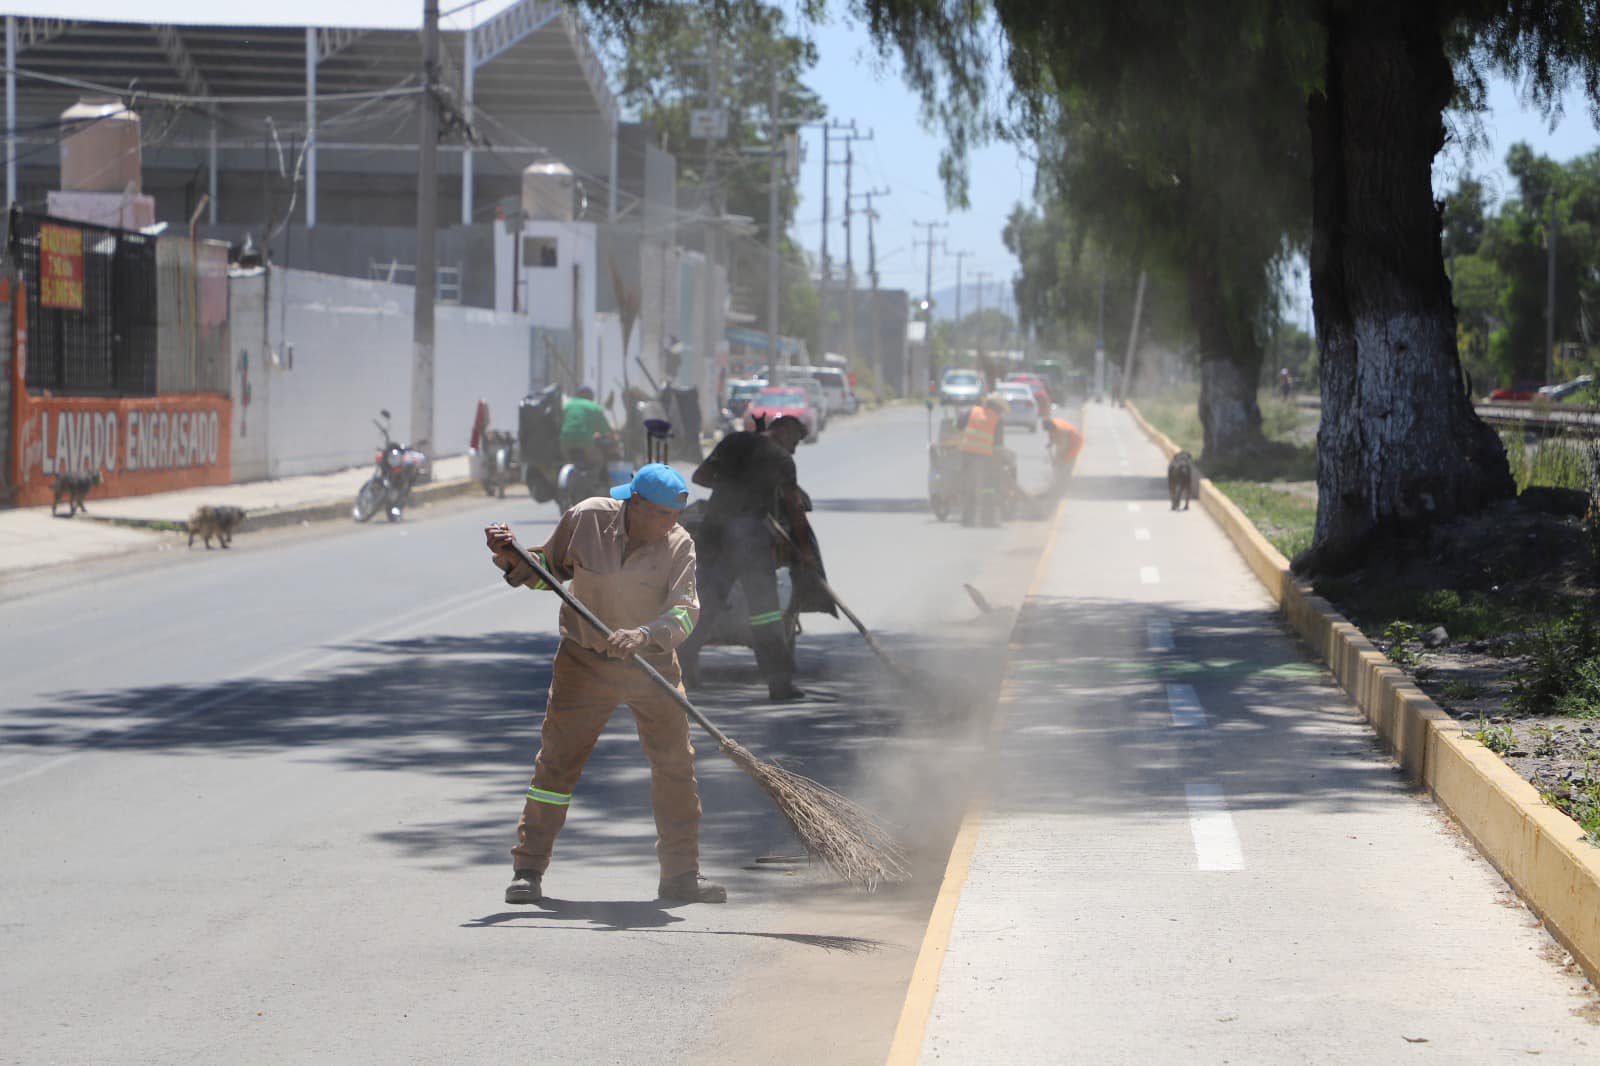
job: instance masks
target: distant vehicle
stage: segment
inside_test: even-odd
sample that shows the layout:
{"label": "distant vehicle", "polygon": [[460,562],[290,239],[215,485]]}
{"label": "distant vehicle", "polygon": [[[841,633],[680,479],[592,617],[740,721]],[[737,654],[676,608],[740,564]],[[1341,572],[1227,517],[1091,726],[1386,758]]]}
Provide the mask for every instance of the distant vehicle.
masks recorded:
{"label": "distant vehicle", "polygon": [[998,384],[995,390],[1007,401],[1008,409],[1001,419],[1004,425],[1022,425],[1031,432],[1037,432],[1040,416],[1040,409],[1035,399],[1035,392],[1028,383],[1019,381],[1009,381]]}
{"label": "distant vehicle", "polygon": [[787,387],[800,387],[805,393],[816,414],[817,432],[825,428],[833,412],[821,384],[806,370],[791,370],[788,376],[782,384]]}
{"label": "distant vehicle", "polygon": [[828,367],[813,367],[809,373],[820,384],[829,406],[829,413],[849,414],[855,412],[852,405],[853,393],[844,372],[836,368]]}
{"label": "distant vehicle", "polygon": [[789,415],[800,419],[807,429],[806,441],[815,443],[820,432],[820,416],[804,389],[797,385],[763,387],[750,401],[744,416],[744,428],[749,431],[756,431],[758,418],[763,424],[780,416]]}
{"label": "distant vehicle", "polygon": [[1561,400],[1576,393],[1586,390],[1590,390],[1594,387],[1595,379],[1593,375],[1583,374],[1565,383],[1547,385],[1538,389],[1538,395],[1543,398],[1553,400]]}
{"label": "distant vehicle", "polygon": [[1067,374],[1064,365],[1058,360],[1038,360],[1033,363],[1031,369],[1046,385],[1050,390],[1053,397],[1064,400]]}
{"label": "distant vehicle", "polygon": [[970,369],[953,368],[945,371],[940,383],[939,394],[939,402],[944,405],[963,406],[970,406],[979,402],[982,396],[983,380],[978,372]]}
{"label": "distant vehicle", "polygon": [[742,416],[751,399],[769,383],[763,379],[730,379],[727,385],[727,399],[725,405],[731,414],[736,417]]}
{"label": "distant vehicle", "polygon": [[1032,391],[1036,406],[1041,413],[1048,413],[1051,409],[1054,397],[1044,381],[1039,375],[1027,372],[1014,372],[1007,375],[1006,382],[1023,383],[1028,385]]}
{"label": "distant vehicle", "polygon": [[1538,394],[1538,390],[1534,386],[1528,385],[1505,387],[1496,388],[1488,395],[1487,400],[1493,402],[1525,402],[1533,400]]}

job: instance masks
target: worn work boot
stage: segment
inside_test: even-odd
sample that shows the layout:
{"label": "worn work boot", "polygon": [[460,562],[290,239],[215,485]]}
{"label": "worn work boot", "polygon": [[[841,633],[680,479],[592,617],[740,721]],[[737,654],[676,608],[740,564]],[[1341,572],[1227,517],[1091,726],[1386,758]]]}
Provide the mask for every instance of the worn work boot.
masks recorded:
{"label": "worn work boot", "polygon": [[700,876],[696,870],[670,877],[664,877],[659,881],[658,894],[663,899],[685,902],[724,903],[727,899],[727,892],[723,885]]}
{"label": "worn work boot", "polygon": [[505,902],[509,904],[531,904],[539,902],[542,898],[542,873],[526,870],[519,870],[514,873],[514,878],[505,891]]}

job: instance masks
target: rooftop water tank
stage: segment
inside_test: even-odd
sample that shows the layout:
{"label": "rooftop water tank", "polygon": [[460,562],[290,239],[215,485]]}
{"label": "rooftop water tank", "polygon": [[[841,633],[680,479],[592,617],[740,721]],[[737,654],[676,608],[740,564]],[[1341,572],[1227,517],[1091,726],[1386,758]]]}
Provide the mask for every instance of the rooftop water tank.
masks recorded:
{"label": "rooftop water tank", "polygon": [[141,194],[141,134],[139,117],[116,100],[107,98],[83,98],[61,114],[60,185],[62,191]]}
{"label": "rooftop water tank", "polygon": [[577,180],[570,168],[557,161],[547,161],[526,166],[522,174],[522,212],[527,219],[573,221],[577,214]]}

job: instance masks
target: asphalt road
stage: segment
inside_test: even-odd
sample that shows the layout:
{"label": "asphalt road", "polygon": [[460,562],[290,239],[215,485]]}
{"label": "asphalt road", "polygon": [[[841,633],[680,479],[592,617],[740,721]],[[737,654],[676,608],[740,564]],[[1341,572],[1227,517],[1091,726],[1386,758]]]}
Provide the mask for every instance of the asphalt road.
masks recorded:
{"label": "asphalt road", "polygon": [[[804,864],[755,862],[799,850],[762,795],[708,743],[700,745],[703,868],[730,885],[726,907],[658,903],[646,766],[625,711],[614,717],[581,782],[538,908],[501,903],[555,643],[556,600],[503,586],[482,549],[482,526],[500,518],[534,544],[554,525],[554,505],[464,498],[413,511],[401,525],[336,523],[239,537],[232,552],[154,552],[27,583],[0,605],[4,668],[0,677],[0,1062],[45,1063],[883,1061],[995,694],[1010,627],[1044,543],[1047,522],[1022,520],[998,532],[938,523],[925,511],[927,421],[921,408],[893,408],[837,423],[798,455],[835,586],[897,656],[929,672],[947,705],[933,708],[896,690],[844,621],[806,615],[799,679],[816,697],[799,705],[768,705],[747,649],[712,649],[702,663],[709,686],[696,702],[733,737],[845,792],[900,824],[921,876],[869,897]],[[1044,482],[1043,446],[1037,435],[1017,434],[1026,485]],[[1003,609],[981,619],[960,586],[971,582]]]}

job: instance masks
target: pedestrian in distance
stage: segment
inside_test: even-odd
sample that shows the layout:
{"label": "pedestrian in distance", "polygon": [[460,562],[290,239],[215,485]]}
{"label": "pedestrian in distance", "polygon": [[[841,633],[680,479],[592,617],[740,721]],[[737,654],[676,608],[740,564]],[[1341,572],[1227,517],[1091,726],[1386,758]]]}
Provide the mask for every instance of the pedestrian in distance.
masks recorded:
{"label": "pedestrian in distance", "polygon": [[[806,435],[806,426],[794,416],[778,416],[760,432],[739,431],[726,435],[692,474],[693,483],[712,490],[697,538],[703,616],[701,623],[680,649],[689,686],[698,685],[698,656],[719,615],[728,609],[728,601],[736,584],[742,587],[748,611],[752,647],[772,701],[803,700],[805,693],[794,683],[795,663],[783,629],[786,623],[777,585],[775,545],[766,521],[770,516],[786,522],[794,544],[804,546],[811,544],[806,515],[809,502],[798,483],[793,454]],[[814,559],[797,560],[814,566]]]}
{"label": "pedestrian in distance", "polygon": [[[694,630],[699,614],[694,543],[677,520],[689,496],[682,474],[663,464],[646,464],[629,483],[578,504],[565,512],[546,544],[531,553],[613,632],[608,640],[564,603],[560,615],[560,634],[535,765],[512,850],[514,877],[505,893],[506,903],[527,904],[542,899],[542,880],[584,766],[614,708],[629,706],[651,774],[651,803],[656,824],[660,898],[690,902],[724,902],[725,888],[699,876],[698,832],[701,813],[688,720],[680,706],[629,660],[637,654],[682,691],[676,648]],[[548,588],[536,572],[516,557],[509,526],[494,523],[484,530],[494,561],[512,587]]]}
{"label": "pedestrian in distance", "polygon": [[961,432],[959,448],[962,458],[962,525],[970,527],[976,523],[986,527],[998,527],[997,508],[1000,474],[997,450],[1003,446],[1003,416],[1008,406],[1007,401],[997,393],[991,393],[958,418],[957,427]]}

